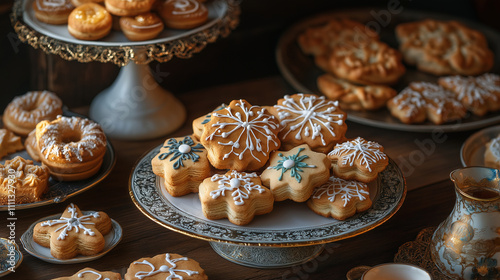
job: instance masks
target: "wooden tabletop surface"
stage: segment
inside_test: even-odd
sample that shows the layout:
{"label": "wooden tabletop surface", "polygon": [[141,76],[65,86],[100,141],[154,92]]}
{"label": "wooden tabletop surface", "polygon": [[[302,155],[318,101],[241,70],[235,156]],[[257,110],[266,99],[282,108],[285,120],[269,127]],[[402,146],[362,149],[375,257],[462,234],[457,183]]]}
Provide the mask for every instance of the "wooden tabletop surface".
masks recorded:
{"label": "wooden tabletop surface", "polygon": [[[43,217],[59,213],[72,201],[83,210],[98,210],[106,212],[123,227],[123,238],[117,246],[102,258],[89,262],[69,265],[48,263],[32,256],[22,249],[24,260],[16,272],[8,275],[3,279],[50,279],[63,276],[68,276],[85,267],[90,267],[100,270],[111,270],[124,273],[130,263],[142,257],[149,257],[162,253],[177,253],[197,260],[205,270],[210,279],[345,279],[347,271],[357,266],[364,265],[372,266],[393,261],[400,245],[413,240],[422,229],[438,225],[451,212],[455,199],[453,185],[449,178],[449,173],[460,166],[460,146],[474,131],[445,133],[437,131],[430,133],[417,133],[389,130],[348,122],[347,137],[361,136],[366,139],[378,142],[385,147],[385,152],[398,164],[405,175],[408,191],[406,199],[401,208],[393,217],[380,226],[358,236],[327,244],[326,249],[318,258],[301,265],[280,269],[259,269],[242,266],[225,260],[212,250],[208,242],[183,235],[164,228],[149,219],[136,208],[129,195],[129,179],[133,166],[146,152],[159,145],[167,138],[191,134],[191,123],[193,119],[210,111],[221,103],[242,98],[256,105],[271,105],[284,95],[295,93],[280,76],[264,78],[198,90],[181,95],[179,99],[185,104],[188,112],[188,119],[180,129],[169,135],[148,141],[122,141],[111,139],[117,158],[116,165],[107,178],[94,187],[61,203],[36,208],[14,211],[17,218],[15,230],[17,241],[33,222]],[[7,212],[0,212],[2,224],[7,222]],[[0,236],[7,236],[6,226],[1,226]],[[74,108],[78,112],[86,114],[87,108]]]}

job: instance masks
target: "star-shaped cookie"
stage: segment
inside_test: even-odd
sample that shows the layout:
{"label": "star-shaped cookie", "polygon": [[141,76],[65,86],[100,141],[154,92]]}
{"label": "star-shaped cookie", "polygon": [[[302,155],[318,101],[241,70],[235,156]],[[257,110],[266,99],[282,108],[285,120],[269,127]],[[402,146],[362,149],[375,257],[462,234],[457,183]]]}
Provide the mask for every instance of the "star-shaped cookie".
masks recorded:
{"label": "star-shaped cookie", "polygon": [[120,274],[115,272],[107,271],[102,272],[91,268],[83,268],[76,273],[71,276],[56,278],[52,280],[122,280],[122,278]]}

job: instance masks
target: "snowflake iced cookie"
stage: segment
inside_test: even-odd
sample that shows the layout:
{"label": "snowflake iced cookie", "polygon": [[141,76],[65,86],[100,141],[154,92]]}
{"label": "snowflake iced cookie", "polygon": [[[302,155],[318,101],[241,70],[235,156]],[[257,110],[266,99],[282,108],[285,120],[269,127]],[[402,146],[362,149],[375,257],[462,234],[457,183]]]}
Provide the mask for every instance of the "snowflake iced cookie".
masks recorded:
{"label": "snowflake iced cookie", "polygon": [[255,173],[246,173],[233,170],[221,175],[217,174],[204,180],[200,185],[199,190],[199,195],[203,212],[206,218],[211,219],[218,219],[227,218],[232,223],[238,225],[244,225],[251,222],[255,215],[261,215],[271,212],[273,208],[274,198],[270,190],[262,185],[260,177]]}
{"label": "snowflake iced cookie", "polygon": [[366,140],[360,137],[358,137],[353,140],[338,144],[335,147],[328,155],[332,163],[333,174],[340,178],[348,180],[355,180],[367,183],[373,181],[378,175],[378,173],[384,170],[388,164],[388,157],[383,151],[383,147],[378,143]]}
{"label": "snowflake iced cookie", "polygon": [[484,165],[491,168],[495,168],[499,169],[500,167],[500,135],[498,135],[498,136],[494,138],[487,143],[485,147],[484,160]]}
{"label": "snowflake iced cookie", "polygon": [[342,142],[345,138],[345,133],[347,129],[345,122],[347,115],[339,107],[338,101],[327,100],[324,96],[319,97],[318,95],[298,93],[278,100],[277,104],[271,109],[271,113],[275,115],[279,120],[281,127],[279,135],[282,145],[281,150],[288,150],[302,144],[308,144],[313,151],[326,153],[331,150],[336,143]]}
{"label": "snowflake iced cookie", "polygon": [[308,207],[316,213],[326,217],[332,217],[338,220],[344,220],[354,215],[354,214],[368,210],[372,204],[370,197],[368,186],[364,183],[356,181],[350,181],[331,176],[327,182],[320,187],[316,188],[311,198],[307,202]]}
{"label": "snowflake iced cookie", "polygon": [[199,141],[203,131],[204,124],[208,123],[210,120],[213,112],[223,109],[228,105],[223,103],[216,108],[211,112],[207,114],[197,118],[193,121],[192,126],[193,132],[193,136]]}
{"label": "snowflake iced cookie", "polygon": [[440,124],[461,119],[466,115],[467,111],[465,107],[456,99],[453,93],[436,84],[425,82],[412,82],[396,96],[387,102],[387,107],[392,115],[397,118],[402,122],[408,124],[425,122],[426,118],[435,124]]}
{"label": "snowflake iced cookie", "polygon": [[41,246],[50,248],[51,255],[58,259],[70,259],[80,254],[85,256],[94,255],[100,252],[104,249],[105,243],[104,236],[111,231],[111,220],[107,214],[103,212],[90,212],[84,215],[76,205],[70,204],[63,213],[59,219],[43,221],[36,224],[33,231],[33,240]]}
{"label": "snowflake iced cookie", "polygon": [[298,202],[304,202],[310,197],[314,189],[327,181],[330,176],[330,170],[331,162],[324,153],[318,153],[313,151],[305,144],[288,151],[276,151],[272,153],[269,162],[269,167],[266,168],[261,175],[262,182],[265,186],[269,187],[274,196],[275,201],[282,201],[288,199]]}
{"label": "snowflake iced cookie", "polygon": [[120,273],[118,273],[110,271],[106,271],[102,272],[91,268],[83,268],[71,276],[56,278],[52,280],[122,280]]}
{"label": "snowflake iced cookie", "polygon": [[187,136],[185,137],[173,138],[167,139],[157,155],[151,161],[153,173],[163,178],[165,187],[168,193],[173,196],[180,196],[194,192],[198,192],[198,186],[203,180],[211,175],[211,167],[208,161],[206,149],[196,140],[191,137]]}
{"label": "snowflake iced cookie", "polygon": [[198,262],[192,259],[176,254],[168,254],[163,254],[157,255],[151,258],[142,258],[130,264],[124,277],[125,280],[164,280],[168,279],[199,280],[206,280],[208,278],[204,271],[200,266]]}
{"label": "snowflake iced cookie", "polygon": [[500,76],[491,73],[487,73],[477,77],[448,76],[440,78],[438,82],[441,86],[455,93],[458,100],[470,111],[475,115],[482,116],[489,112],[500,110]]}
{"label": "snowflake iced cookie", "polygon": [[207,149],[209,162],[217,169],[229,169],[241,171],[254,171],[259,169],[265,165],[269,157],[270,153],[280,147],[280,142],[277,136],[279,129],[278,120],[264,108],[259,106],[253,106],[244,100],[233,100],[226,108],[212,113],[210,121],[205,124],[200,141]]}

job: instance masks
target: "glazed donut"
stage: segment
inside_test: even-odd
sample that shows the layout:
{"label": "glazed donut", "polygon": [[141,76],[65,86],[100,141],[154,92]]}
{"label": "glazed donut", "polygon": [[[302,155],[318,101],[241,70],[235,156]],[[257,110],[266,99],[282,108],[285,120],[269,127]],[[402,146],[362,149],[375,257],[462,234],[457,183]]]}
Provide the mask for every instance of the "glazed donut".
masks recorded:
{"label": "glazed donut", "polygon": [[33,9],[35,13],[35,17],[40,21],[45,23],[57,25],[64,24],[68,23],[68,17],[71,12],[75,7],[73,5],[70,0],[35,0],[33,3]]}
{"label": "glazed donut", "polygon": [[105,0],[105,4],[106,8],[111,14],[119,16],[132,16],[140,14],[140,13],[149,12],[154,4],[155,0]]}
{"label": "glazed donut", "polygon": [[106,137],[100,125],[86,118],[60,116],[52,121],[43,121],[37,124],[36,131],[36,140],[42,164],[47,166],[52,176],[58,180],[65,181],[71,181],[85,179],[95,174],[100,169],[107,146]]}
{"label": "glazed donut", "polygon": [[164,0],[158,7],[160,16],[162,17],[164,21],[166,26],[171,28],[178,29],[190,29],[201,25],[208,20],[208,10],[204,4],[199,2],[195,0]]}
{"label": "glazed donut", "polygon": [[80,6],[84,4],[93,2],[94,3],[101,3],[105,0],[70,0],[72,4],[76,7]]}
{"label": "glazed donut", "polygon": [[122,31],[129,40],[134,41],[140,41],[152,39],[158,36],[158,34],[164,29],[164,25],[160,17],[153,13],[148,12],[137,15],[133,17],[120,17],[120,26]]}
{"label": "glazed donut", "polygon": [[31,91],[23,95],[16,97],[9,103],[4,112],[2,120],[6,128],[21,136],[27,136],[36,127],[37,123],[43,120],[50,120],[55,119],[58,115],[62,114],[62,102],[56,94],[48,91]]}
{"label": "glazed donut", "polygon": [[112,25],[112,17],[104,7],[98,4],[92,3],[86,3],[74,9],[71,13],[68,19],[68,31],[75,38],[83,40],[97,40],[104,37],[110,33]]}

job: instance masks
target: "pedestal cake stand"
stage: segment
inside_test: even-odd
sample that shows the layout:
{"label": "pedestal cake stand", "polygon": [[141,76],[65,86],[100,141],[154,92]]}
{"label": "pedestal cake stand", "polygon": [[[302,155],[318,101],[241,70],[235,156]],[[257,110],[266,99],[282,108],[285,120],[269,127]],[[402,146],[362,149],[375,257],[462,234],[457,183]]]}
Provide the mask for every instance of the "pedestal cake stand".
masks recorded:
{"label": "pedestal cake stand", "polygon": [[73,38],[69,33],[66,25],[51,25],[40,22],[35,17],[32,7],[33,0],[19,0],[14,3],[11,20],[20,40],[40,49],[49,54],[55,54],[67,60],[76,60],[80,62],[89,62],[93,61],[110,62],[122,67],[114,83],[108,88],[97,95],[91,103],[90,112],[90,117],[100,123],[109,137],[131,140],[152,139],[169,133],[181,126],[187,116],[184,106],[169,92],[163,89],[156,81],[148,65],[151,61],[166,62],[174,57],[189,58],[195,53],[199,52],[209,43],[215,42],[220,36],[225,37],[239,24],[239,6],[237,0],[214,0],[206,3],[209,13],[208,21],[204,25],[193,29],[180,31],[166,28],[156,39],[145,41],[135,42],[129,41],[120,31],[113,31],[106,37],[98,41],[84,41]]}
{"label": "pedestal cake stand", "polygon": [[155,222],[171,230],[196,238],[208,241],[212,247],[218,254],[226,259],[241,265],[260,268],[272,268],[287,267],[307,262],[320,254],[326,243],[337,241],[362,234],[382,224],[395,214],[403,203],[406,193],[406,183],[401,171],[392,159],[387,168],[381,173],[376,181],[369,184],[371,197],[373,204],[371,208],[344,221],[339,221],[317,215],[303,203],[287,202],[276,202],[271,213],[255,217],[251,223],[245,226],[237,226],[225,220],[208,220],[203,215],[198,194],[191,194],[180,197],[172,197],[165,191],[162,178],[156,176],[152,171],[151,160],[160,150],[160,145],[141,158],[134,168],[130,180],[129,190],[132,200],[142,213]]}

